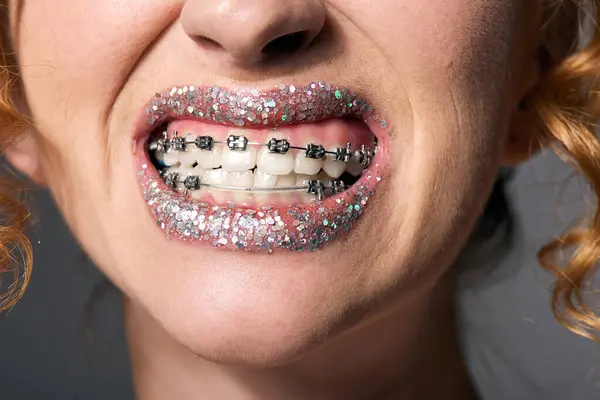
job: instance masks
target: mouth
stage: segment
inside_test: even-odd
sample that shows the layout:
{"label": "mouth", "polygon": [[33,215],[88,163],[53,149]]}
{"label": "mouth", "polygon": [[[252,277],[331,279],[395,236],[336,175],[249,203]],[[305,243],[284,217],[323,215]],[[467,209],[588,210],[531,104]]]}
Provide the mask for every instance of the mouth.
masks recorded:
{"label": "mouth", "polygon": [[167,238],[208,244],[227,249],[262,250],[271,253],[277,248],[299,252],[316,250],[348,233],[365,212],[366,206],[384,175],[390,129],[367,101],[349,89],[318,82],[304,86],[284,85],[268,90],[244,89],[231,90],[217,87],[180,86],[156,95],[148,104],[144,113],[144,121],[134,133],[133,149],[139,181],[146,201],[158,226]]}

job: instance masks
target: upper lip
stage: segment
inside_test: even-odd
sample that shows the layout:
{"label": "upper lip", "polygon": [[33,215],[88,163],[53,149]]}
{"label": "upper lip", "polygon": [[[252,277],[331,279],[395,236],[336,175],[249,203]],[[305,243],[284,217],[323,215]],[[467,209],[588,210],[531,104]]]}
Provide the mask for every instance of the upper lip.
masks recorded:
{"label": "upper lip", "polygon": [[[188,85],[176,86],[155,95],[147,104],[139,118],[133,137],[136,142],[147,138],[153,130],[167,122],[180,118],[194,119],[236,127],[270,128],[292,124],[314,122],[328,118],[343,117],[355,117],[366,121],[370,118],[376,119],[372,106],[361,96],[349,88],[333,85],[319,81],[301,85],[281,84],[269,89],[236,88],[232,89],[216,86],[202,86]],[[373,131],[374,136],[379,136],[377,132]]]}

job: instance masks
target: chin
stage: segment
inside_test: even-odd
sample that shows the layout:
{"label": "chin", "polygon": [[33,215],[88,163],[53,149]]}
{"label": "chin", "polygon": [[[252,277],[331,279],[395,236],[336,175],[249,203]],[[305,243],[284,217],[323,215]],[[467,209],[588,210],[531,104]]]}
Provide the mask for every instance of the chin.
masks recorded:
{"label": "chin", "polygon": [[[289,279],[280,282],[274,287],[256,287],[246,282],[238,283],[236,288],[221,291],[215,290],[193,298],[179,299],[179,310],[169,310],[163,314],[160,310],[156,310],[159,320],[167,332],[179,343],[185,346],[193,353],[205,359],[222,364],[267,367],[287,364],[305,355],[335,333],[336,328],[344,319],[344,311],[347,307],[347,299],[323,298],[317,292],[328,285],[324,282],[305,282],[306,287],[302,289],[294,288],[295,284]],[[218,284],[231,278],[239,280],[239,276],[233,271],[229,273],[220,273],[213,284]]]}
{"label": "chin", "polygon": [[374,299],[397,289],[384,284],[394,272],[390,270],[387,276],[366,267],[365,260],[377,260],[376,255],[360,246],[376,227],[367,220],[355,227],[352,234],[317,251],[302,253],[283,251],[263,252],[234,251],[201,245],[198,249],[183,241],[166,241],[155,246],[156,254],[177,252],[185,255],[173,260],[171,264],[151,265],[156,268],[168,268],[172,271],[167,279],[158,279],[146,265],[149,276],[142,285],[124,290],[136,294],[144,310],[152,316],[174,340],[202,358],[222,364],[266,367],[287,364],[308,354],[317,347],[360,323],[374,305]]}

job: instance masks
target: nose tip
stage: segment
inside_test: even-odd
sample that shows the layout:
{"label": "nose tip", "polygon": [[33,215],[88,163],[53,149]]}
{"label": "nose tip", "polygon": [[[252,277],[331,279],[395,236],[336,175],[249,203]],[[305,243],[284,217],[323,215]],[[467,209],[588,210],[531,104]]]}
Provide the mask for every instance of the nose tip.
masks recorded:
{"label": "nose tip", "polygon": [[225,55],[235,65],[249,66],[265,62],[286,54],[294,53],[311,44],[321,33],[325,24],[326,12],[322,2],[317,0],[188,0],[184,6],[181,17],[183,29],[188,36],[205,49]]}

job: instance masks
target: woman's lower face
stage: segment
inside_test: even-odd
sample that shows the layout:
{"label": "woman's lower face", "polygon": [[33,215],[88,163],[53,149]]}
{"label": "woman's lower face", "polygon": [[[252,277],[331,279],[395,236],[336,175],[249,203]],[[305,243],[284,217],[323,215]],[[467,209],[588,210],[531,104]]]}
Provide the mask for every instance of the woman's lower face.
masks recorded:
{"label": "woman's lower face", "polygon": [[374,300],[388,297],[400,302],[413,290],[433,285],[452,263],[482,210],[494,179],[517,104],[532,83],[538,2],[476,0],[424,1],[216,1],[112,0],[101,2],[25,0],[13,28],[28,108],[37,126],[24,151],[35,165],[29,169],[48,186],[76,237],[101,270],[133,301],[159,322],[174,339],[205,358],[228,362],[267,363],[284,362],[312,349],[356,309],[368,309]]}

